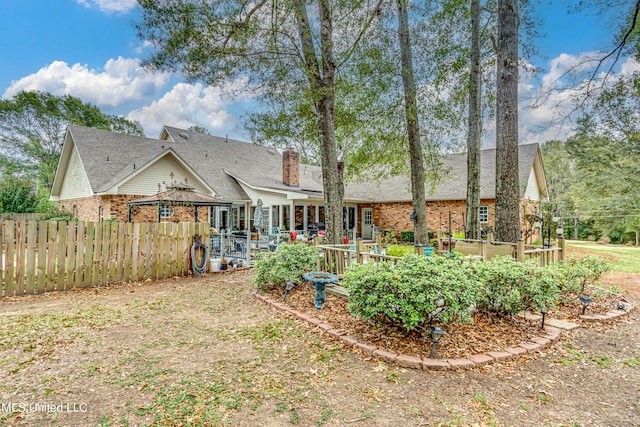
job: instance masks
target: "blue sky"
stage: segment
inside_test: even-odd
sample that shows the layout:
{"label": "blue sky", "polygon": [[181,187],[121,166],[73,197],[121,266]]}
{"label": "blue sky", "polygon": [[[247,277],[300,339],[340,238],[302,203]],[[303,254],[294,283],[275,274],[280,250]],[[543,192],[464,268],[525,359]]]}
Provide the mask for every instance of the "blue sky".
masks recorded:
{"label": "blue sky", "polygon": [[[148,136],[157,137],[164,124],[185,128],[195,124],[205,127],[215,134],[247,139],[242,127],[242,113],[252,104],[250,96],[229,97],[224,90],[187,83],[178,75],[148,73],[140,67],[140,62],[150,51],[137,36],[132,22],[136,20],[135,0],[0,0],[0,97],[9,98],[19,90],[43,90],[59,95],[69,94],[96,105],[103,111],[140,121]],[[552,81],[585,53],[609,47],[611,40],[606,19],[583,14],[567,14],[565,2],[540,3],[537,14],[545,21],[541,31],[549,36],[538,41],[544,57],[534,59],[535,64],[548,70],[541,81]],[[549,110],[538,108],[533,114],[521,115],[521,142],[538,141],[561,137],[571,129],[548,126],[546,132],[540,132],[549,118]],[[528,92],[523,98],[532,99],[540,83],[521,76],[521,92]]]}

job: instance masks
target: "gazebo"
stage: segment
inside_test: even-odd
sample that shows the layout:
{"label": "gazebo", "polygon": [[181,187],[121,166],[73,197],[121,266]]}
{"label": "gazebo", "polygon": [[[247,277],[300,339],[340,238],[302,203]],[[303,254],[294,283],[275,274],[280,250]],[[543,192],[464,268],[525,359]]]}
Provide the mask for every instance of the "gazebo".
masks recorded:
{"label": "gazebo", "polygon": [[[193,209],[193,222],[199,222],[198,213],[200,207],[225,207],[230,209],[233,203],[225,202],[221,199],[195,192],[193,187],[181,183],[177,183],[167,187],[167,190],[151,196],[145,197],[128,202],[128,221],[131,222],[131,215],[141,206],[156,206],[156,218],[159,223],[163,217],[163,213],[170,212],[173,216],[173,208],[178,207],[185,208],[185,212]],[[187,216],[183,214],[183,219]],[[191,216],[191,211],[188,215]]]}

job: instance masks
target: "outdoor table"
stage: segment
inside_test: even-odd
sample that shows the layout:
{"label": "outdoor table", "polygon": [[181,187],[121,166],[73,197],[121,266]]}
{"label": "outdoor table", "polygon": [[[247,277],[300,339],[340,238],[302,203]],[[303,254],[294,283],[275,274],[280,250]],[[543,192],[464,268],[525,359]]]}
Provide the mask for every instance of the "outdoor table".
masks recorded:
{"label": "outdoor table", "polygon": [[322,272],[308,272],[303,275],[303,278],[307,281],[313,282],[315,287],[316,294],[315,299],[315,308],[322,309],[322,305],[326,302],[326,298],[325,287],[327,283],[333,283],[339,280],[338,276],[332,273]]}

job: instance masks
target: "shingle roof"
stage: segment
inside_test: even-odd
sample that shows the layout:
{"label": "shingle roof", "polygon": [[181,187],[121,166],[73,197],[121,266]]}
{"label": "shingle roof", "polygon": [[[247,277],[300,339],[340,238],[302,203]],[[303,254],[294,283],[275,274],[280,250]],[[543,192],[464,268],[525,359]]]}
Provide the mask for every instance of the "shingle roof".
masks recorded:
{"label": "shingle roof", "polygon": [[[356,182],[347,184],[344,195],[349,198],[379,202],[412,201],[410,177],[404,175],[388,177],[377,182]],[[467,158],[466,153],[446,154],[442,160],[442,167],[443,171],[440,182],[435,185],[434,192],[429,192],[431,183],[427,182],[427,200],[466,200]],[[481,199],[495,199],[495,149],[481,150],[480,193]],[[519,168],[520,196],[524,194],[525,189],[538,149],[538,143],[519,145]]]}
{"label": "shingle roof", "polygon": [[[171,138],[182,146],[197,147],[197,151],[178,149],[176,144],[171,146],[196,170],[209,169],[200,173],[216,191],[220,192],[225,199],[243,200],[249,199],[236,182],[229,174],[253,186],[286,191],[323,191],[319,166],[300,165],[300,189],[287,186],[282,183],[282,154],[273,148],[179,129],[166,126],[165,129]],[[219,160],[219,164],[202,164],[201,156],[202,152],[208,152],[208,159],[214,158]],[[227,194],[216,185],[222,181],[228,190]],[[183,138],[181,134],[188,135],[188,139]]]}
{"label": "shingle roof", "polygon": [[[147,138],[70,125],[69,130],[79,153],[93,191],[97,193],[107,191],[110,187],[127,178],[134,170],[133,166],[140,167],[154,159],[161,153],[171,147],[224,201],[238,201],[250,199],[239,184],[237,179],[257,188],[297,192],[322,198],[322,174],[319,166],[300,164],[300,188],[288,187],[282,183],[282,154],[272,148],[170,127],[164,127],[167,139]],[[375,182],[347,182],[345,188],[345,199],[355,201],[412,201],[409,176],[394,176]],[[427,200],[464,200],[466,196],[466,153],[444,155],[442,181],[435,186],[434,192],[428,192]],[[495,199],[495,148],[481,151],[481,180],[480,193],[482,199]],[[537,143],[519,146],[519,175],[522,195],[525,189],[534,160],[539,149]]]}
{"label": "shingle roof", "polygon": [[140,166],[152,158],[162,150],[161,145],[157,139],[146,138],[73,125],[69,125],[68,130],[72,137],[90,183],[93,192],[101,192],[106,190],[106,186],[117,176],[128,176],[133,170],[133,165],[136,164]]}

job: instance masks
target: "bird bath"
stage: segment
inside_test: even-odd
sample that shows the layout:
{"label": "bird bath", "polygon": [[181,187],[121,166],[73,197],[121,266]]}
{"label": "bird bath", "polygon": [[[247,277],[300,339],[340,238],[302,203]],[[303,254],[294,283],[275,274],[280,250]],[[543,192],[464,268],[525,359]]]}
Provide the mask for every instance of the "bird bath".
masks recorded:
{"label": "bird bath", "polygon": [[316,293],[315,300],[315,307],[318,309],[322,309],[323,304],[326,302],[326,297],[325,288],[327,283],[333,283],[338,281],[339,277],[333,273],[321,272],[308,272],[303,275],[303,278],[307,281],[314,283]]}

